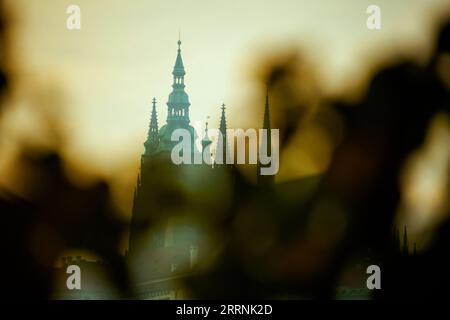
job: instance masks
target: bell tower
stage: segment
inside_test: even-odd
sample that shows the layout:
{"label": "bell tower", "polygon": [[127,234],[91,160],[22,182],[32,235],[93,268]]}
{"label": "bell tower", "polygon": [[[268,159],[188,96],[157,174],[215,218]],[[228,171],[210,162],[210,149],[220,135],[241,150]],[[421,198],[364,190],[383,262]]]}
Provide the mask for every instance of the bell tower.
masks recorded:
{"label": "bell tower", "polygon": [[181,54],[181,42],[182,41],[178,40],[178,51],[175,64],[172,72],[173,78],[172,91],[169,96],[167,104],[168,108],[168,112],[167,123],[172,124],[179,126],[186,126],[190,123],[189,116],[189,108],[190,104],[188,96],[184,89],[185,87],[184,81],[185,71]]}

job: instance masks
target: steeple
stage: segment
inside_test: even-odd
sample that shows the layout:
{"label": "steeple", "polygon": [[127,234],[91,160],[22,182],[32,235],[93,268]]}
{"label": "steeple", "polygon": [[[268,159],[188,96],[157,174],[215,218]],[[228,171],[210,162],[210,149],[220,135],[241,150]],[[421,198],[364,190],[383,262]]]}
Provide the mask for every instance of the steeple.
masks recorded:
{"label": "steeple", "polygon": [[178,45],[177,56],[173,72],[171,73],[175,76],[184,76],[185,74],[184,66],[183,63],[181,55],[181,42],[179,39],[177,43]]}
{"label": "steeple", "polygon": [[225,104],[222,104],[221,107],[222,112],[220,122],[219,130],[221,135],[218,140],[216,151],[216,160],[218,160],[219,161],[214,161],[218,164],[226,164],[229,154],[229,152],[227,152],[228,148],[228,143],[227,132],[226,134],[227,128],[225,110]]}
{"label": "steeple", "polygon": [[[261,151],[265,152],[270,158],[272,149],[271,148],[271,135],[270,118],[269,95],[269,90],[267,85],[266,91],[265,104],[264,112],[263,127],[266,131],[267,142],[260,145],[260,148],[266,149]],[[259,154],[258,152],[257,175],[257,184],[261,186],[270,186],[274,184],[274,175],[261,175],[260,167],[264,167],[264,165],[260,163],[259,158]],[[260,137],[260,141],[261,139],[263,137]]]}
{"label": "steeple", "polygon": [[[201,142],[202,146],[202,157],[205,152],[206,151],[209,156],[209,160],[210,158],[211,153],[210,149],[212,142],[209,137],[208,134],[208,121],[206,121],[205,126],[205,132]],[[210,162],[206,162],[209,164],[210,164]]]}
{"label": "steeple", "polygon": [[158,132],[157,112],[156,111],[156,100],[157,99],[153,98],[152,103],[152,109],[150,121],[150,125],[149,127],[147,141],[144,143],[145,147],[145,154],[150,154],[154,152],[157,148],[159,143]]}
{"label": "steeple", "polygon": [[178,46],[177,55],[175,63],[172,74],[173,76],[172,92],[169,94],[169,98],[167,104],[168,108],[168,112],[167,123],[172,123],[176,125],[188,125],[190,121],[189,118],[189,108],[190,104],[188,95],[184,90],[185,86],[184,81],[185,71],[183,62],[181,54],[181,40],[177,41]]}
{"label": "steeple", "polygon": [[177,142],[172,141],[171,137],[174,131],[178,129],[185,129],[189,131],[191,138],[191,150],[193,155],[199,152],[196,144],[197,134],[194,128],[190,125],[189,112],[190,103],[189,98],[185,90],[185,86],[184,81],[185,71],[181,54],[181,40],[177,40],[178,47],[176,61],[172,73],[173,77],[172,90],[169,95],[167,104],[168,108],[166,124],[159,129],[159,140],[158,153],[170,153]]}
{"label": "steeple", "polygon": [[212,143],[208,135],[208,121],[206,121],[205,126],[205,131],[203,138],[201,142],[202,146],[202,151],[209,145]]}
{"label": "steeple", "polygon": [[226,128],[227,130],[226,123],[225,109],[225,104],[222,104],[221,107],[222,112],[221,116],[220,125],[219,129],[222,134],[225,138],[226,140]]}

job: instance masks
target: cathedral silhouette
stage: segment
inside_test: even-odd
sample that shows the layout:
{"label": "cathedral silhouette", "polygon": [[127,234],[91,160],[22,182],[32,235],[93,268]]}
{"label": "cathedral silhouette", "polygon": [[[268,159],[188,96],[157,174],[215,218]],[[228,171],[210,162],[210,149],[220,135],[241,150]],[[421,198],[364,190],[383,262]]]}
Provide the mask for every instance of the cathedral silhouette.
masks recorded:
{"label": "cathedral silhouette", "polygon": [[[176,59],[172,73],[173,77],[172,90],[168,97],[166,125],[158,127],[157,101],[153,98],[147,139],[144,144],[145,150],[141,157],[141,163],[134,194],[128,254],[137,279],[137,286],[140,298],[183,298],[185,294],[174,281],[191,273],[198,261],[207,257],[210,244],[203,236],[202,229],[210,225],[212,217],[222,209],[215,206],[224,207],[223,203],[229,200],[230,190],[233,186],[234,167],[225,161],[215,161],[211,164],[189,165],[174,165],[170,156],[173,148],[177,142],[171,140],[172,134],[176,129],[186,129],[190,134],[191,160],[199,153],[210,152],[212,141],[208,134],[208,122],[206,122],[201,144],[203,150],[199,151],[195,143],[198,137],[195,130],[190,124],[189,110],[190,106],[189,97],[185,90],[185,71],[181,51],[181,42],[179,39]],[[216,149],[223,157],[228,156],[229,143],[226,131],[227,125],[225,104],[222,104],[219,129],[222,139],[218,139]],[[268,143],[266,147],[270,148],[270,132],[269,99],[267,91],[265,106],[263,128],[268,129],[269,135]],[[259,186],[269,189],[274,182],[274,176],[261,176],[257,173]],[[257,162],[255,173],[262,166]]]}

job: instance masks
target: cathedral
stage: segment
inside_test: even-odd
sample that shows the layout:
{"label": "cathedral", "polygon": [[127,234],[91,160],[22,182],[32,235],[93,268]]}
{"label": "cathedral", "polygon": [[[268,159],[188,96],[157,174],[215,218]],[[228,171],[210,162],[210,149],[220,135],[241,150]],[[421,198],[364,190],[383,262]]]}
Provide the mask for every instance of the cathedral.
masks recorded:
{"label": "cathedral", "polygon": [[[170,139],[175,129],[187,129],[190,134],[190,158],[199,153],[209,152],[212,142],[208,134],[208,123],[206,123],[201,142],[202,150],[198,150],[195,142],[199,136],[190,124],[189,110],[190,106],[189,97],[185,90],[185,70],[182,57],[181,44],[179,39],[176,58],[172,73],[173,77],[172,90],[168,98],[166,123],[159,128],[156,99],[152,99],[152,107],[147,139],[144,144],[145,149],[141,157],[140,169],[134,194],[130,232],[128,256],[136,276],[139,298],[164,299],[179,299],[187,296],[174,281],[193,272],[196,263],[207,256],[211,243],[207,240],[208,226],[215,223],[215,219],[220,219],[220,213],[231,202],[230,191],[233,187],[233,167],[224,161],[215,161],[211,164],[189,165],[175,165],[171,162],[170,153],[177,142]],[[223,139],[218,139],[216,148],[223,155],[228,155],[226,108],[222,103],[219,130]],[[270,130],[268,94],[266,97],[263,128]],[[258,184],[269,186],[273,183],[273,176],[258,176]]]}

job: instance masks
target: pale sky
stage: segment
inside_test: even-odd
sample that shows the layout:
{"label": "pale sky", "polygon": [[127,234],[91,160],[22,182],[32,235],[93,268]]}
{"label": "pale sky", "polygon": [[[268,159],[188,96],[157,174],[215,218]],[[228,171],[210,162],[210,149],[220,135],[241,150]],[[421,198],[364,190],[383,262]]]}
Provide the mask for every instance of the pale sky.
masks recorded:
{"label": "pale sky", "polygon": [[[158,100],[159,126],[165,123],[168,95],[171,91],[172,71],[176,56],[178,30],[181,29],[182,53],[186,71],[185,84],[191,103],[191,121],[197,128],[209,115],[211,126],[217,127],[219,122],[219,107],[223,102],[228,105],[229,124],[243,124],[250,114],[246,114],[246,104],[256,92],[252,71],[266,54],[274,53],[285,47],[302,47],[309,53],[319,69],[325,89],[331,92],[369,66],[371,57],[378,53],[411,52],[418,54],[427,51],[433,19],[442,9],[449,6],[447,0],[275,0],[261,1],[185,0],[181,1],[119,0],[9,0],[10,6],[15,16],[13,55],[19,66],[19,83],[30,84],[36,88],[56,86],[63,97],[59,112],[68,137],[67,154],[77,155],[84,164],[107,173],[115,169],[121,161],[134,161],[138,165],[148,127],[152,97]],[[366,28],[366,7],[371,4],[380,5],[382,17],[382,30],[372,32]],[[81,30],[70,31],[66,29],[66,9],[69,4],[78,4],[81,9]],[[29,132],[32,127],[29,113],[17,111],[14,129]],[[29,103],[25,99],[14,102],[24,108]]]}

